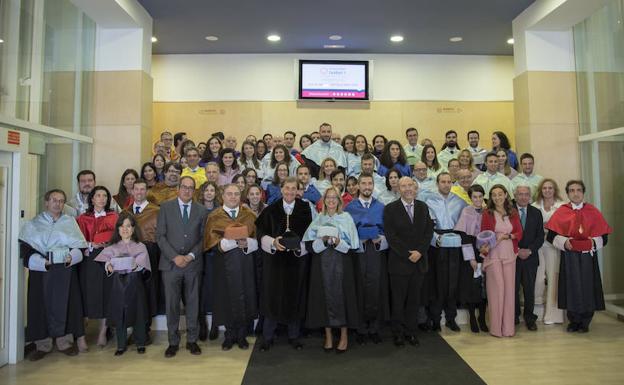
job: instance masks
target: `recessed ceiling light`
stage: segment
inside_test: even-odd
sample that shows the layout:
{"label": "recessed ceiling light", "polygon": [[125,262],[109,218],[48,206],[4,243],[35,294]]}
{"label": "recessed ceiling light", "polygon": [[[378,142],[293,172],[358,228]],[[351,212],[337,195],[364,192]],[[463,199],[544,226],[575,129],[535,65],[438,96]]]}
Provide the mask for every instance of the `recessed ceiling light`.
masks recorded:
{"label": "recessed ceiling light", "polygon": [[448,40],[451,42],[459,42],[463,41],[463,38],[459,36],[454,36],[456,37],[452,37]]}
{"label": "recessed ceiling light", "polygon": [[345,45],[333,44],[331,45],[324,45],[323,48],[332,49],[338,49],[345,48]]}
{"label": "recessed ceiling light", "polygon": [[394,35],[390,37],[390,40],[393,42],[402,42],[404,39],[404,37],[400,35]]}
{"label": "recessed ceiling light", "polygon": [[329,39],[335,41],[341,40],[342,38],[342,36],[338,35],[333,35],[329,36]]}
{"label": "recessed ceiling light", "polygon": [[155,43],[159,40],[154,36],[151,37],[151,42],[154,43]]}
{"label": "recessed ceiling light", "polygon": [[278,35],[273,34],[268,36],[267,35],[267,40],[271,41],[272,42],[277,42],[281,40],[281,37]]}
{"label": "recessed ceiling light", "polygon": [[507,44],[512,45],[514,44],[514,40],[513,38],[509,38],[507,41]]}
{"label": "recessed ceiling light", "polygon": [[217,41],[219,38],[217,36],[209,35],[210,36],[206,36],[205,39],[209,41]]}
{"label": "recessed ceiling light", "polygon": [[0,43],[4,43],[4,40],[0,38]]}

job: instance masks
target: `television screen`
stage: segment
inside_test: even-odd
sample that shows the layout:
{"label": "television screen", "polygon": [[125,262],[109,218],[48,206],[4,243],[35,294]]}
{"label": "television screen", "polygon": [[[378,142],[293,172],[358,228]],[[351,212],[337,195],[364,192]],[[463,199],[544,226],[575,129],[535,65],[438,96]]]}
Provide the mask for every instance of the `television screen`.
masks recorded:
{"label": "television screen", "polygon": [[354,100],[369,100],[368,77],[368,61],[333,61],[311,60],[299,60],[299,99]]}

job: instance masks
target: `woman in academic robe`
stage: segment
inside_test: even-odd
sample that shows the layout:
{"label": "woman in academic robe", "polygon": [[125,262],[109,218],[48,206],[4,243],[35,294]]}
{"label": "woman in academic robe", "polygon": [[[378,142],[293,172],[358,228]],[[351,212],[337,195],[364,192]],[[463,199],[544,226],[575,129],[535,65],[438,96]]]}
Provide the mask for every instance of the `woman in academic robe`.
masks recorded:
{"label": "woman in academic robe", "polygon": [[[208,325],[206,315],[213,312],[213,297],[214,289],[212,279],[213,270],[212,259],[214,254],[212,250],[206,250],[203,254],[203,271],[200,291],[199,308],[199,341],[205,341],[206,339],[215,340],[218,338],[218,326],[212,321],[210,331],[208,334]],[[219,186],[215,182],[207,181],[200,187],[197,201],[205,207],[208,215],[222,206],[221,195]]]}
{"label": "woman in academic robe", "polygon": [[139,354],[145,353],[145,346],[147,338],[147,331],[146,327],[151,317],[148,307],[144,277],[148,278],[151,271],[151,266],[147,248],[140,240],[140,231],[134,216],[127,212],[121,212],[115,225],[115,230],[111,240],[111,245],[103,249],[94,260],[103,263],[112,282],[107,319],[108,326],[115,328],[117,339],[117,349],[114,356],[122,355],[127,350],[127,328],[132,326],[134,340]]}
{"label": "woman in academic robe", "polygon": [[[472,332],[478,333],[479,329],[484,332],[489,332],[485,319],[486,313],[486,303],[484,293],[484,286],[482,268],[483,259],[476,247],[476,237],[481,230],[481,226],[484,196],[484,189],[479,185],[475,185],[470,187],[468,194],[471,200],[471,205],[464,208],[455,226],[454,230],[460,234],[462,239],[462,250],[463,260],[460,266],[459,279],[460,283],[458,287],[465,288],[459,292],[458,301],[466,307],[469,313],[470,328]],[[475,309],[479,310],[478,320],[475,314]]]}
{"label": "woman in academic robe", "polygon": [[357,328],[359,323],[357,301],[354,256],[351,250],[359,248],[359,239],[356,226],[350,214],[342,211],[342,202],[339,192],[333,187],[329,187],[323,195],[323,210],[313,221],[304,235],[303,240],[312,243],[313,252],[310,264],[310,278],[306,322],[308,328],[325,327],[324,351],[329,352],[335,348],[331,328],[340,328],[340,339],[336,347],[337,354],[346,352],[348,345],[347,328]]}
{"label": "woman in academic robe", "polygon": [[118,192],[113,198],[117,204],[118,207],[122,210],[130,206],[133,202],[132,193],[132,189],[135,181],[139,179],[139,175],[136,170],[132,169],[126,169],[121,176],[119,185]]}
{"label": "woman in academic robe", "polygon": [[284,162],[280,162],[275,166],[272,179],[270,183],[266,186],[266,190],[267,204],[269,205],[278,200],[282,198],[281,191],[281,182],[286,179],[289,175],[289,170],[288,165]]}
{"label": "woman in academic robe", "polygon": [[402,176],[399,170],[393,169],[388,172],[386,179],[386,190],[382,191],[377,198],[380,202],[386,205],[400,198],[399,187],[399,181]]}
{"label": "woman in academic robe", "polygon": [[79,268],[79,275],[83,299],[84,315],[87,319],[99,319],[99,332],[97,346],[105,346],[107,342],[106,334],[107,330],[105,319],[108,306],[112,280],[107,278],[103,263],[95,261],[96,257],[109,243],[114,232],[118,214],[110,209],[111,201],[111,194],[105,186],[95,186],[88,197],[89,206],[86,212],[77,218],[78,224],[88,244],[88,248],[84,251],[85,257]]}
{"label": "woman in academic robe", "polygon": [[390,140],[385,146],[380,158],[380,164],[377,170],[379,175],[386,177],[389,171],[394,168],[400,171],[403,176],[411,176],[412,174],[411,168],[406,159],[405,151],[398,141],[394,140]]}
{"label": "woman in academic robe", "polygon": [[322,161],[319,169],[318,180],[313,181],[313,184],[320,194],[323,195],[326,189],[331,186],[331,173],[338,168],[336,162],[333,158],[327,158]]}
{"label": "woman in academic robe", "polygon": [[516,260],[519,249],[518,243],[522,236],[522,228],[517,210],[513,207],[508,193],[503,185],[497,184],[492,187],[489,193],[488,205],[482,216],[481,231],[493,231],[496,235],[496,245],[490,248],[487,244],[479,250],[484,256],[483,268],[486,273],[486,285],[490,319],[490,333],[497,337],[512,337],[515,333],[515,276]]}

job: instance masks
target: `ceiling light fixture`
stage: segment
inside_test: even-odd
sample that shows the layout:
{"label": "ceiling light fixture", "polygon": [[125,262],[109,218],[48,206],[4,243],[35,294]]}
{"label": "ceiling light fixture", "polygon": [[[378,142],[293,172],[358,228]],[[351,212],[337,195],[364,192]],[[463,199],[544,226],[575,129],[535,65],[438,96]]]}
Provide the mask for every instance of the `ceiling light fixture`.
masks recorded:
{"label": "ceiling light fixture", "polygon": [[205,39],[209,41],[216,41],[220,39],[216,36],[210,35],[208,36],[206,36]]}
{"label": "ceiling light fixture", "polygon": [[463,38],[459,36],[454,36],[456,37],[452,37],[448,40],[451,42],[459,42],[463,41]]}
{"label": "ceiling light fixture", "polygon": [[277,42],[281,40],[281,37],[278,35],[273,34],[268,36],[267,35],[267,40],[271,41],[272,42]]}
{"label": "ceiling light fixture", "polygon": [[155,43],[159,40],[154,36],[151,37],[151,42],[154,43]]}
{"label": "ceiling light fixture", "polygon": [[341,40],[342,38],[342,36],[338,35],[333,35],[329,36],[329,39],[335,41]]}
{"label": "ceiling light fixture", "polygon": [[324,45],[323,48],[330,49],[340,49],[345,48],[345,45],[333,44],[329,45]]}
{"label": "ceiling light fixture", "polygon": [[400,35],[394,35],[390,37],[390,40],[393,42],[402,42],[404,39],[404,37]]}
{"label": "ceiling light fixture", "polygon": [[507,44],[512,45],[514,44],[514,38],[510,38],[507,40]]}
{"label": "ceiling light fixture", "polygon": [[0,38],[0,44],[5,42],[4,41],[4,40]]}

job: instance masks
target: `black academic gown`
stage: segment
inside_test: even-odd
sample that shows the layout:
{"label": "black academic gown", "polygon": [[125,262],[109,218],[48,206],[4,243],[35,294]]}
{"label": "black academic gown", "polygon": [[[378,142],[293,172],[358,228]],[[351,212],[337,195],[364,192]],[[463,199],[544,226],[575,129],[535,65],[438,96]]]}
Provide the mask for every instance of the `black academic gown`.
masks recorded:
{"label": "black academic gown", "polygon": [[[85,336],[83,317],[82,301],[78,276],[76,266],[66,267],[62,265],[50,265],[48,272],[29,271],[27,301],[27,322],[25,334],[25,342],[31,342],[48,338],[60,337],[71,333],[76,337]],[[30,256],[38,252],[26,243],[20,241],[20,254],[23,259],[24,267],[28,268]]]}
{"label": "black academic gown", "polygon": [[149,306],[146,300],[147,296],[146,286],[144,282],[145,278],[149,278],[150,272],[146,270],[124,274],[113,273],[111,277],[111,292],[107,317],[107,325],[114,327],[129,327],[140,324],[142,325],[147,324],[150,319]]}
{"label": "black academic gown", "polygon": [[[461,289],[458,294],[458,302],[465,305],[470,304],[479,304],[483,302],[485,297],[485,293],[483,275],[477,278],[474,278],[474,271],[469,261],[462,260],[460,263],[459,272],[459,286]],[[459,232],[462,238],[462,245],[470,244],[474,252],[476,263],[482,263],[483,259],[476,247],[476,237],[467,234],[463,232]]]}
{"label": "black academic gown", "polygon": [[213,286],[214,290],[213,303],[213,315],[215,324],[229,327],[238,328],[245,326],[256,317],[258,312],[254,272],[254,253],[246,254],[238,247],[225,253],[219,250],[218,246],[213,248]]}
{"label": "black academic gown", "polygon": [[367,240],[364,246],[364,253],[354,253],[357,276],[358,300],[360,318],[363,322],[376,321],[388,321],[390,318],[390,299],[387,260],[387,250],[379,251],[371,240]]}
{"label": "black academic gown", "polygon": [[[288,323],[301,320],[305,317],[309,262],[309,254],[299,258],[294,251],[277,251],[273,254],[267,253],[260,249],[258,252],[262,259],[262,270],[260,304],[261,314],[277,322]],[[267,235],[273,238],[280,236],[286,231],[286,224],[287,216],[283,208],[283,200],[280,199],[264,209],[256,221],[257,238],[260,245],[263,236]],[[307,202],[297,199],[292,213],[289,220],[290,230],[302,238],[312,219],[310,206]]]}
{"label": "black academic gown", "polygon": [[[151,318],[158,314],[165,314],[165,304],[164,287],[160,275],[160,271],[156,268],[151,273],[144,276],[146,278],[145,285],[145,294],[147,298],[148,309],[148,313]],[[160,260],[160,250],[156,242],[143,242],[147,249],[150,261],[150,266],[157,267]]]}

